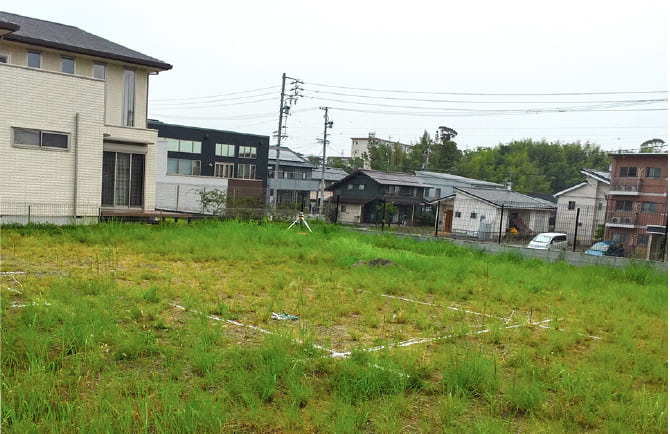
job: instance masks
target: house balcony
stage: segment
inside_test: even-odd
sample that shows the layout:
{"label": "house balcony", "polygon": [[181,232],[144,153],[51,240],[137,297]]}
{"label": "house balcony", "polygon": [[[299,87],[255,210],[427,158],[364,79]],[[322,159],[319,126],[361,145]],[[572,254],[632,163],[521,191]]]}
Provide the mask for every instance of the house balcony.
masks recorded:
{"label": "house balcony", "polygon": [[617,211],[608,213],[605,224],[607,227],[630,228],[634,228],[637,223],[638,217],[637,213],[629,211]]}
{"label": "house balcony", "polygon": [[611,182],[610,188],[609,195],[621,195],[636,196],[641,194],[642,184],[642,178],[616,178]]}

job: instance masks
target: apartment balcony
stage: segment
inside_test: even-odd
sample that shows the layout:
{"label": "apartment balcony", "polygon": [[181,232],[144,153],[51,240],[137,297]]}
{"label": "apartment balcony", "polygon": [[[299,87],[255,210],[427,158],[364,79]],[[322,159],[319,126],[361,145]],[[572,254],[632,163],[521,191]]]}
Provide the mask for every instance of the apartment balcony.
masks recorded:
{"label": "apartment balcony", "polygon": [[642,184],[642,178],[616,178],[611,182],[610,188],[609,195],[634,196],[641,194]]}
{"label": "apartment balcony", "polygon": [[630,228],[635,228],[638,218],[638,214],[630,211],[616,211],[608,213],[605,224],[607,227]]}

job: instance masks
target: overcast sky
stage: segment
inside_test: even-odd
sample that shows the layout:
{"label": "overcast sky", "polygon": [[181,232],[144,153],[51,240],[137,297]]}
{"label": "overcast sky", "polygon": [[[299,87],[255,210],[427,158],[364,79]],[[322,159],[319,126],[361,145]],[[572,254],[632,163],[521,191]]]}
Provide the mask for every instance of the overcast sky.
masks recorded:
{"label": "overcast sky", "polygon": [[302,96],[292,108],[284,144],[301,153],[320,155],[324,120],[322,106],[328,106],[333,128],[329,130],[328,156],[350,156],[351,137],[364,137],[374,131],[378,137],[406,143],[417,142],[425,129],[432,135],[441,124],[456,130],[459,149],[490,147],[518,139],[591,142],[607,150],[634,149],[650,138],[668,139],[668,0],[625,2],[590,0],[553,2],[523,1],[310,1],[126,1],[100,2],[72,0],[53,1],[2,0],[0,10],[72,25],[172,64],[174,68],[151,78],[149,116],[165,122],[267,135],[275,145],[282,73],[304,81]]}

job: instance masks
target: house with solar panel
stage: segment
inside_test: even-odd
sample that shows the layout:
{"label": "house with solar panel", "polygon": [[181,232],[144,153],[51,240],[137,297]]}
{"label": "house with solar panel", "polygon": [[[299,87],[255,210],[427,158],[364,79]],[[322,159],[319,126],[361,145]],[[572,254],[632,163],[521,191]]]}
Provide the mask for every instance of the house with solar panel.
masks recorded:
{"label": "house with solar panel", "polygon": [[3,223],[28,222],[77,223],[98,218],[99,214],[120,212],[125,214],[150,215],[155,209],[156,131],[147,127],[149,77],[172,68],[170,64],[72,26],[0,11],[0,214]]}

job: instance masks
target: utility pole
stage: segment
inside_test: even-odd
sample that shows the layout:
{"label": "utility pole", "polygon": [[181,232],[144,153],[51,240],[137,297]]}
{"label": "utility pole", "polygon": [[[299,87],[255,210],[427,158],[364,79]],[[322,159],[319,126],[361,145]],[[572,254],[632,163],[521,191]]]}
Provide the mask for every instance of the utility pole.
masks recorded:
{"label": "utility pole", "polygon": [[323,147],[323,151],[321,172],[320,193],[319,219],[321,219],[323,214],[323,207],[325,191],[325,167],[326,157],[327,133],[328,128],[333,128],[333,121],[329,121],[328,115],[328,111],[329,107],[318,107],[322,110],[324,110],[324,122]]}
{"label": "utility pole", "polygon": [[[268,202],[272,202],[272,205],[275,209],[278,201],[278,191],[279,167],[281,142],[282,138],[287,137],[284,130],[286,129],[285,120],[290,114],[290,107],[297,102],[297,99],[302,96],[300,93],[303,89],[299,86],[304,83],[301,80],[289,77],[284,72],[282,75],[282,85],[280,101],[280,108],[277,134],[276,156],[274,172],[274,185],[272,191],[271,200],[268,196]],[[285,92],[287,78],[292,80],[290,92],[287,96]]]}

